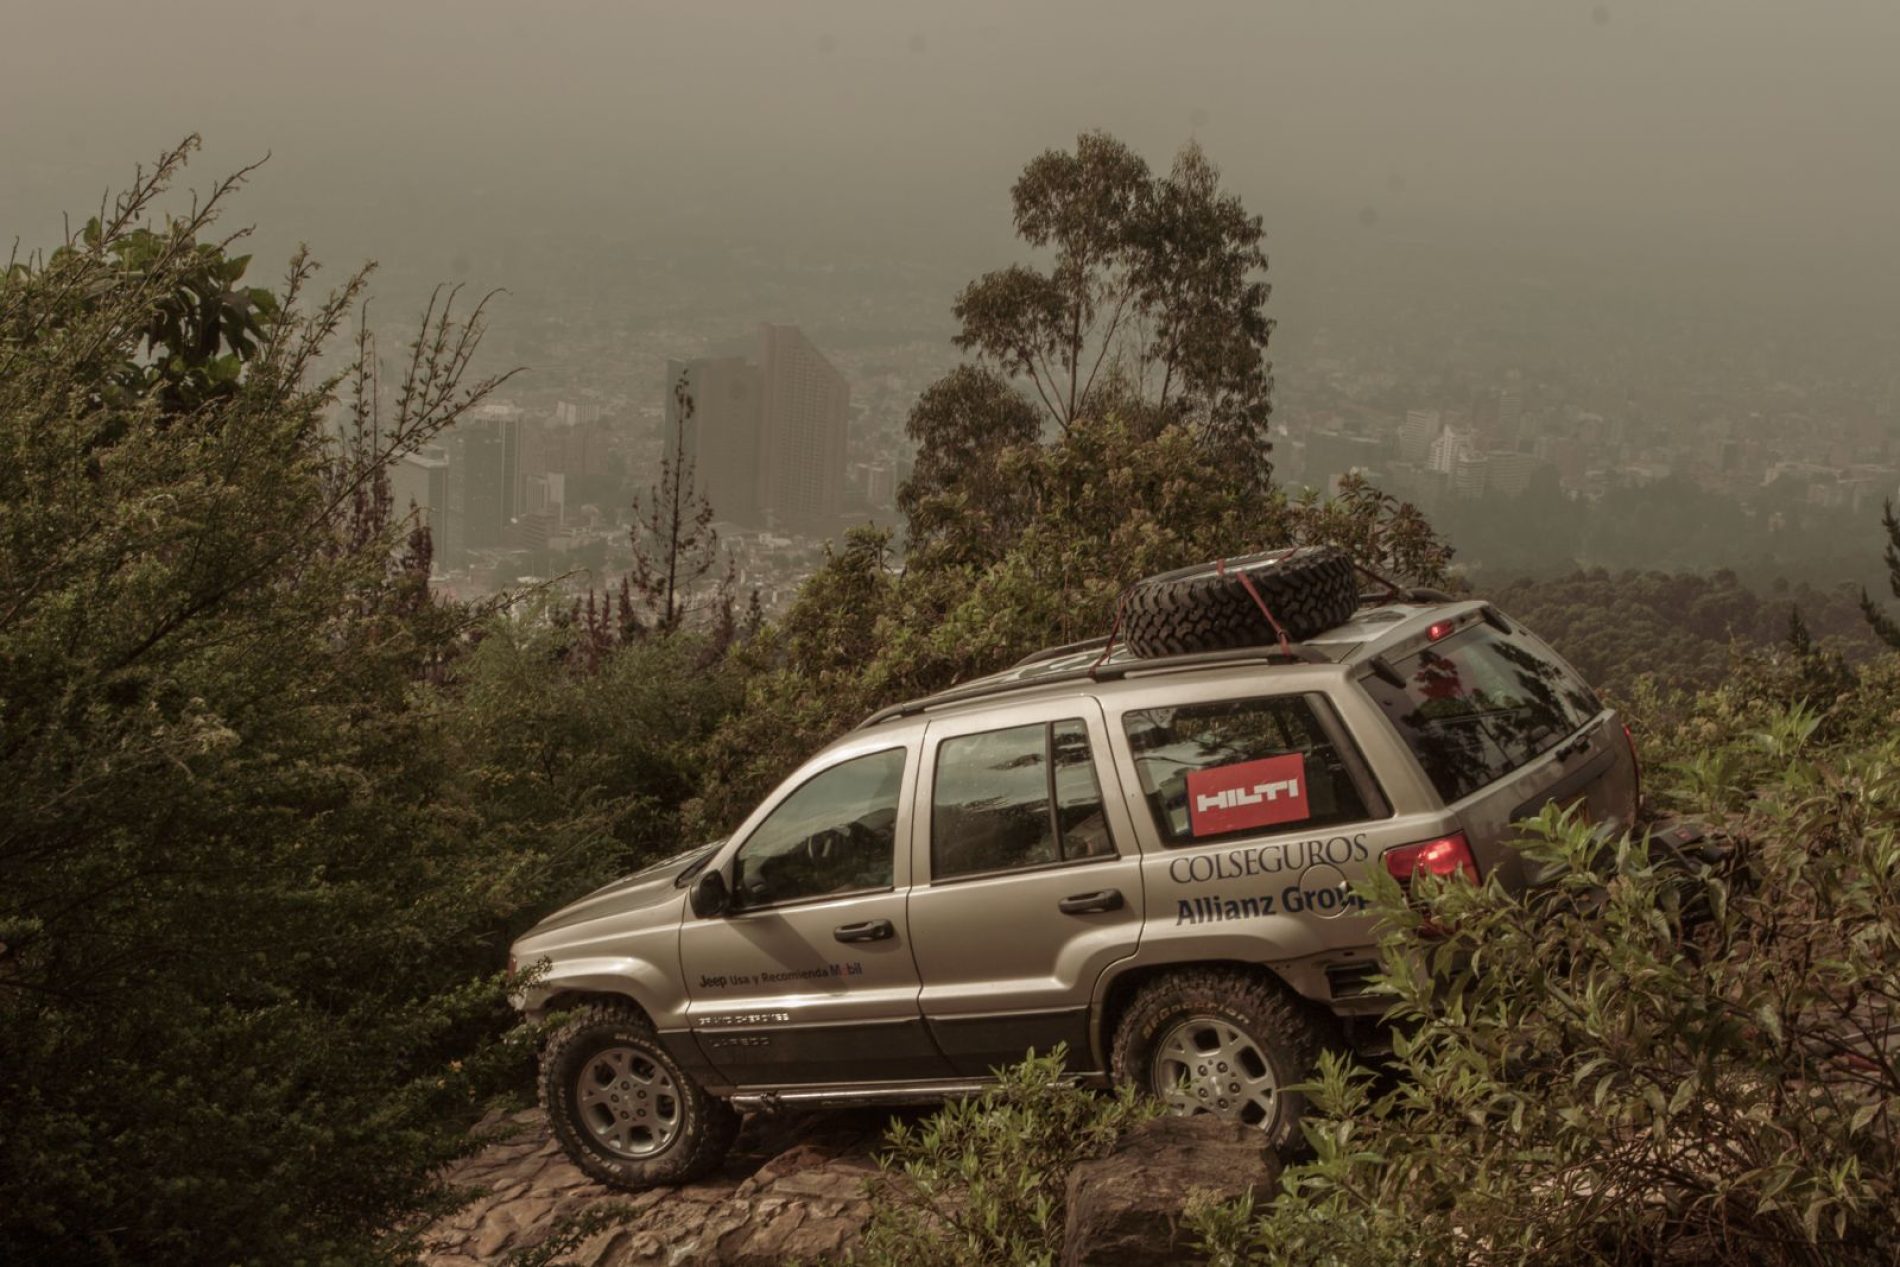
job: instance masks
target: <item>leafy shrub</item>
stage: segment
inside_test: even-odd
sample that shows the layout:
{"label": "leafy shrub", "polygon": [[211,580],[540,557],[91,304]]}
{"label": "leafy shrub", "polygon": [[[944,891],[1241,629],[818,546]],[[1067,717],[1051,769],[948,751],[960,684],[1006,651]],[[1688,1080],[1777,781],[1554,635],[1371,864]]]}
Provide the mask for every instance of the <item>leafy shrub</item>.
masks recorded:
{"label": "leafy shrub", "polygon": [[455,660],[441,689],[427,696],[432,720],[442,738],[448,783],[438,794],[437,807],[473,845],[464,858],[469,905],[512,936],[542,914],[650,861],[677,851],[682,843],[676,808],[697,788],[696,756],[711,730],[737,703],[739,680],[724,661],[710,662],[702,637],[689,631],[636,638],[597,658],[574,654],[584,635],[573,627],[548,623],[538,607],[525,604],[512,615],[489,618],[478,645]]}
{"label": "leafy shrub", "polygon": [[426,572],[376,507],[384,463],[435,434],[493,383],[458,387],[481,322],[439,316],[421,338],[393,419],[358,412],[343,438],[333,425],[338,385],[312,369],[357,297],[357,281],[322,302],[306,297],[312,266],[298,258],[278,300],[238,286],[244,263],[205,241],[222,187],[187,220],[147,229],[153,200],[183,162],[181,149],[63,249],[0,275],[0,1128],[0,1260],[11,1262],[353,1262],[404,1257],[399,1227],[446,1200],[436,1170],[463,1148],[484,1078],[516,1056],[484,1042],[508,1017],[468,844],[440,805],[447,781],[435,719],[417,701],[417,682],[437,658],[447,624],[426,598]]}
{"label": "leafy shrub", "polygon": [[1062,1048],[1001,1071],[999,1083],[979,1097],[947,1104],[916,1126],[896,1122],[886,1136],[891,1151],[880,1160],[886,1172],[877,1182],[873,1217],[853,1262],[870,1267],[953,1267],[974,1262],[1028,1266],[1053,1263],[1061,1256],[1067,1174],[1076,1163],[1105,1155],[1127,1127],[1157,1111],[1127,1089],[1110,1096],[1077,1088],[1064,1074]]}
{"label": "leafy shrub", "polygon": [[[1724,815],[1735,852],[1725,864],[1672,865],[1629,838],[1609,844],[1557,809],[1526,825],[1525,855],[1555,878],[1515,898],[1494,885],[1420,882],[1411,906],[1388,879],[1377,887],[1391,930],[1384,943],[1384,983],[1397,996],[1394,1067],[1383,1075],[1329,1059],[1316,1083],[1311,1161],[1286,1173],[1284,1194],[1266,1209],[1198,1208],[1193,1219],[1219,1261],[1271,1263],[1623,1263],[1878,1264],[1900,1256],[1900,1029],[1900,743],[1878,719],[1892,711],[1891,665],[1878,666],[1834,722],[1802,703],[1748,702],[1716,692],[1675,719],[1662,742],[1703,737],[1697,757],[1672,772],[1671,800]],[[1712,722],[1745,716],[1757,724],[1707,743]]]}

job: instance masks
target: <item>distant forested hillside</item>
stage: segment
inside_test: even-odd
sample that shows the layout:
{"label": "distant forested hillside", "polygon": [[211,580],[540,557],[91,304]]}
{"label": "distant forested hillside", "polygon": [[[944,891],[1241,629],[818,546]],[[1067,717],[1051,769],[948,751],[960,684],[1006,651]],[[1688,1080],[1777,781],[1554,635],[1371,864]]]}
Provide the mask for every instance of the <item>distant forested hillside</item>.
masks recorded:
{"label": "distant forested hillside", "polygon": [[1730,671],[1732,643],[1759,647],[1787,642],[1796,610],[1817,646],[1858,662],[1881,650],[1858,609],[1856,591],[1849,585],[1819,590],[1805,583],[1776,582],[1765,594],[1747,587],[1730,571],[1703,575],[1593,569],[1550,580],[1523,580],[1482,590],[1482,595],[1532,627],[1598,686],[1620,693],[1645,673],[1682,688],[1705,688],[1719,684]]}

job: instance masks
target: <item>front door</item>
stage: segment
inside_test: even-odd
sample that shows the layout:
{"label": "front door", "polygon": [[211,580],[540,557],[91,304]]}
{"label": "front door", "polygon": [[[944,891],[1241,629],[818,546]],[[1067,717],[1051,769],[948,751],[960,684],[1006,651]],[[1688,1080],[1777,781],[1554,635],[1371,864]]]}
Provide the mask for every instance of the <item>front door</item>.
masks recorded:
{"label": "front door", "polygon": [[923,979],[923,1011],[938,1044],[960,1074],[976,1076],[1064,1042],[1071,1070],[1093,1070],[1088,1019],[1093,986],[1110,963],[1135,953],[1144,908],[1139,854],[1110,762],[1100,706],[1086,696],[1010,708],[1007,726],[994,716],[932,720],[925,733],[909,915],[914,954]]}
{"label": "front door", "polygon": [[680,945],[692,1030],[707,1059],[736,1087],[769,1087],[924,1078],[944,1075],[948,1069],[922,1026],[918,980],[904,914],[909,861],[898,845],[909,840],[911,755],[906,747],[868,737],[793,778],[715,864],[727,869],[734,908],[718,917],[684,919]]}

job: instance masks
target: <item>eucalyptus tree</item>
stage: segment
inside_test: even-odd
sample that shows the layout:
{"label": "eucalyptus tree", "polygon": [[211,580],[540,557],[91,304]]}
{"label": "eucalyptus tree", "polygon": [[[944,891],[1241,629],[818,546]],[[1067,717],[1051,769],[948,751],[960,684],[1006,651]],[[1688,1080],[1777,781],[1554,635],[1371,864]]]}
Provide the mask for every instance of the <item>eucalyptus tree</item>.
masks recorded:
{"label": "eucalyptus tree", "polygon": [[1264,314],[1269,294],[1263,223],[1220,185],[1219,172],[1196,143],[1185,146],[1162,175],[1126,145],[1101,131],[1079,136],[1074,150],[1050,150],[1029,161],[1011,192],[1016,233],[1040,258],[987,273],[968,284],[955,300],[958,345],[1001,374],[1020,382],[1050,428],[1063,435],[1096,404],[1098,391],[1116,371],[1156,408],[1157,417],[1181,421],[1264,484],[1268,474],[1266,433],[1273,381],[1266,354],[1274,323]]}

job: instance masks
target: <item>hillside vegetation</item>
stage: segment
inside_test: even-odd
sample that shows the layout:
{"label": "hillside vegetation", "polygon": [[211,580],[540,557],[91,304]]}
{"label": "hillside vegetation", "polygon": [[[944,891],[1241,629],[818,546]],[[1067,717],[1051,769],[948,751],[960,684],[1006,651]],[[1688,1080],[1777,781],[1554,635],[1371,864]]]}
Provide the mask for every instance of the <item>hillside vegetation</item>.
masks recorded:
{"label": "hillside vegetation", "polygon": [[1667,687],[1700,689],[1718,686],[1730,676],[1736,651],[1758,651],[1788,644],[1796,624],[1817,647],[1852,662],[1866,661],[1883,647],[1863,616],[1857,591],[1849,584],[1820,589],[1806,582],[1778,583],[1762,594],[1747,588],[1730,571],[1704,575],[1628,571],[1615,574],[1598,569],[1554,579],[1523,580],[1483,590],[1484,597],[1527,622],[1599,687],[1623,696],[1646,676]]}
{"label": "hillside vegetation", "polygon": [[[364,279],[318,298],[307,259],[267,289],[213,222],[227,187],[178,220],[154,210],[185,156],[175,152],[63,248],[0,279],[0,1260],[19,1262],[407,1262],[423,1216],[455,1201],[438,1177],[486,1106],[525,1087],[533,1035],[513,1029],[500,966],[509,939],[545,911],[663,852],[726,829],[811,749],[877,706],[1004,665],[1036,646],[1104,633],[1132,579],[1206,558],[1295,543],[1333,543],[1394,579],[1442,584],[1452,554],[1414,509],[1355,481],[1325,503],[1279,491],[1260,437],[1270,393],[1261,230],[1191,147],[1163,174],[1106,136],[1034,159],[1012,192],[1016,228],[1039,259],[978,278],[956,301],[970,362],[927,391],[909,421],[919,451],[901,567],[888,532],[851,532],[778,621],[735,620],[732,601],[690,619],[643,589],[569,605],[536,593],[470,606],[428,592],[430,541],[387,496],[386,464],[436,435],[498,384],[468,379],[485,308],[446,293],[425,317],[396,380],[373,390],[367,344],[334,346]],[[1896,668],[1886,659],[1853,669],[1815,645],[1714,663],[1700,647],[1774,631],[1782,597],[1757,603],[1729,583],[1634,581],[1655,621],[1697,584],[1713,605],[1671,675],[1703,693],[1640,681],[1644,626],[1626,612],[1614,641],[1576,617],[1551,619],[1559,644],[1629,688],[1660,796],[1723,818],[1742,847],[1732,868],[1704,882],[1713,913],[1691,937],[1639,850],[1598,857],[1554,819],[1536,845],[1575,877],[1539,908],[1481,889],[1437,894],[1436,991],[1404,951],[1420,918],[1395,905],[1392,981],[1414,1022],[1395,1085],[1334,1069],[1311,1164],[1276,1203],[1203,1215],[1223,1254],[1283,1260],[1620,1260],[1601,1246],[1725,1245],[1769,1263],[1891,1251],[1893,1061],[1842,1032],[1892,1002]],[[1011,1232],[985,1252],[1037,1261],[1049,1219],[984,1193]],[[1582,612],[1616,580],[1589,577],[1506,604]],[[1057,1142],[1026,1128],[1012,1191],[1045,1192],[1032,1170]],[[891,1214],[871,1249],[898,1255],[935,1225]],[[991,1125],[966,1115],[945,1139],[995,1141]],[[1099,1135],[1117,1113],[1053,1108]],[[1817,639],[1852,636],[1804,600]]]}

